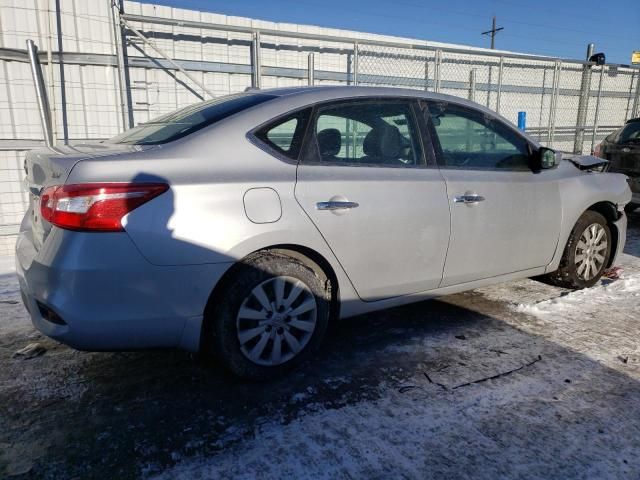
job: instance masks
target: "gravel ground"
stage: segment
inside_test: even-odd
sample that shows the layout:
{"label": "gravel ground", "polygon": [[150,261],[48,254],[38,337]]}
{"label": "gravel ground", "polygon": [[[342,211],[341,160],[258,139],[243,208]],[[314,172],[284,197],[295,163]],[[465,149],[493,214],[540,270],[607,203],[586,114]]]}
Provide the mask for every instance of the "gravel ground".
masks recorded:
{"label": "gravel ground", "polygon": [[[624,270],[621,280],[606,280],[588,291],[570,292],[529,280],[512,282],[350,319],[338,326],[315,359],[283,380],[263,385],[239,382],[214,365],[202,365],[183,352],[80,353],[40,336],[32,327],[20,301],[9,258],[0,258],[0,478],[283,478],[387,478],[629,478],[640,478],[640,312],[640,215],[631,216],[628,246],[620,262]],[[46,351],[31,358],[13,354],[31,343],[39,343]]]}

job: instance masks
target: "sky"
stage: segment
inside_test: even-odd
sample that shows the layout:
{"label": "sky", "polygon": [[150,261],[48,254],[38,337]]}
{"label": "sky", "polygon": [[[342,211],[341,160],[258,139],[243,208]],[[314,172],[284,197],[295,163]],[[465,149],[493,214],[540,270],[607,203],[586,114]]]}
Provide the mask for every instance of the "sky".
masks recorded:
{"label": "sky", "polygon": [[506,50],[584,60],[587,43],[596,43],[595,51],[606,53],[607,62],[629,64],[632,50],[640,50],[640,0],[493,0],[347,0],[144,0],[144,2],[279,22],[315,25],[481,47],[490,47],[490,38],[480,33],[490,29],[493,14],[497,17],[497,26],[505,28],[496,35],[496,48]]}

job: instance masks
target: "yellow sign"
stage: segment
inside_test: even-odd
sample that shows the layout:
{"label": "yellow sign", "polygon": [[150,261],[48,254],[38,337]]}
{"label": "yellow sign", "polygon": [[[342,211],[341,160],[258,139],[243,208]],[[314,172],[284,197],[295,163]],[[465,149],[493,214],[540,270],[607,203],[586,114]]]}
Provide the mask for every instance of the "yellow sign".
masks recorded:
{"label": "yellow sign", "polygon": [[640,64],[640,51],[633,51],[632,54],[631,63],[634,64]]}

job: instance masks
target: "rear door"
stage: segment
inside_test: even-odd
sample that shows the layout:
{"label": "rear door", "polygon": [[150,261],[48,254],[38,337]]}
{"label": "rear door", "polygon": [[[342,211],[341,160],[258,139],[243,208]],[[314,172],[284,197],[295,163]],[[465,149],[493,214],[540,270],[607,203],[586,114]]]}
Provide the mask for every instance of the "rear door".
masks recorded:
{"label": "rear door", "polygon": [[401,99],[361,99],[354,101],[331,103],[316,107],[308,132],[305,148],[298,169],[295,193],[296,199],[323,236],[341,264],[362,300],[372,301],[436,288],[440,284],[449,236],[449,209],[444,181],[433,160],[426,162],[413,101]]}
{"label": "rear door", "polygon": [[560,230],[561,216],[558,173],[556,169],[533,173],[529,167],[530,147],[527,140],[500,120],[477,110],[446,102],[430,102],[428,120],[442,174],[446,182],[451,212],[451,239],[444,272],[442,287],[545,266],[551,261],[556,248]]}

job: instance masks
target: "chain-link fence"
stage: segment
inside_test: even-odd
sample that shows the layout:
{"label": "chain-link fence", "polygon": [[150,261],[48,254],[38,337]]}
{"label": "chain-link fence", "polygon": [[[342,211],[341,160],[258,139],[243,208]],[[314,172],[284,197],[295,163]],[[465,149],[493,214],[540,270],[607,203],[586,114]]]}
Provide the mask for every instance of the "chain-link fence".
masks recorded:
{"label": "chain-link fence", "polygon": [[628,119],[640,115],[640,69],[618,65],[597,66],[581,61],[476,49],[298,25],[285,25],[208,13],[116,0],[29,0],[21,2],[0,2],[3,25],[0,53],[0,253],[10,249],[20,219],[26,207],[26,195],[21,188],[23,151],[44,144],[37,99],[24,42],[32,38],[38,46],[51,106],[53,138],[57,144],[89,142],[108,138],[121,130],[202,99],[243,91],[248,87],[261,88],[337,84],[401,87],[446,94],[470,99],[493,110],[515,123],[519,112],[526,112],[526,131],[542,143],[560,150],[589,153],[594,145]]}

